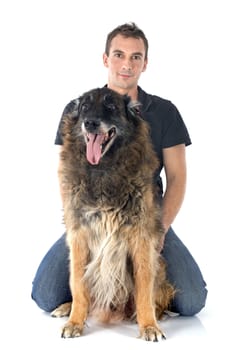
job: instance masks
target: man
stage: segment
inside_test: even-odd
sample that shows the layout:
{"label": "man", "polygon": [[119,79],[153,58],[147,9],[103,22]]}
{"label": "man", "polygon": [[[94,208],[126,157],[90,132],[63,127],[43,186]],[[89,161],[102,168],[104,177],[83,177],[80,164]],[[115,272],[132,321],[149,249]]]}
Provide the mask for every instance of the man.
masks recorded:
{"label": "man", "polygon": [[[154,148],[160,161],[159,171],[155,175],[162,202],[162,223],[165,230],[165,237],[160,246],[163,255],[167,263],[167,278],[178,289],[170,310],[184,316],[191,316],[197,314],[205,305],[207,294],[207,289],[200,270],[197,264],[188,250],[174,232],[171,226],[181,207],[184,197],[186,186],[186,148],[191,142],[187,129],[178,110],[170,101],[148,94],[139,87],[138,83],[141,73],[146,70],[148,62],[148,42],[142,30],[133,23],[127,23],[116,28],[107,35],[105,51],[103,55],[103,62],[108,71],[108,77],[107,86],[121,94],[128,94],[132,100],[141,102],[141,115],[149,124]],[[71,300],[69,285],[68,251],[65,242],[65,233],[51,248],[40,264],[33,283],[32,297],[43,310],[50,312],[63,303]],[[163,188],[160,173],[164,167],[166,182],[165,192]],[[58,129],[55,143],[61,146],[62,142],[60,133]]]}

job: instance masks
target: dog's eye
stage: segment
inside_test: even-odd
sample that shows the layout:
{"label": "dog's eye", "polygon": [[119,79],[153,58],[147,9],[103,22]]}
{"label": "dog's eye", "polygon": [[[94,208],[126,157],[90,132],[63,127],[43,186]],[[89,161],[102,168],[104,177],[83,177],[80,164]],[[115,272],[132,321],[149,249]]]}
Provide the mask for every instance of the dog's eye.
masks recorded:
{"label": "dog's eye", "polygon": [[106,104],[106,106],[109,110],[113,111],[116,110],[116,105],[112,103],[108,103],[110,104]]}
{"label": "dog's eye", "polygon": [[90,106],[89,104],[85,103],[83,103],[80,108],[82,110],[80,111],[84,113],[87,112]]}

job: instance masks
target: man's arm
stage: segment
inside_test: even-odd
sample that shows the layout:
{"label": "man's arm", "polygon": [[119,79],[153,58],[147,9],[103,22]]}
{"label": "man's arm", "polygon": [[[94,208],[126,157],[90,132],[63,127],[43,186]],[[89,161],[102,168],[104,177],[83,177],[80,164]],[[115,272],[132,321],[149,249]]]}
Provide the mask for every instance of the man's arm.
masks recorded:
{"label": "man's arm", "polygon": [[[164,167],[166,179],[166,187],[162,204],[162,222],[165,232],[166,233],[173,222],[180,209],[183,202],[184,197],[186,188],[186,148],[184,144],[181,144],[176,146],[168,148],[163,149],[163,155]],[[163,242],[161,242],[161,249],[163,246]]]}

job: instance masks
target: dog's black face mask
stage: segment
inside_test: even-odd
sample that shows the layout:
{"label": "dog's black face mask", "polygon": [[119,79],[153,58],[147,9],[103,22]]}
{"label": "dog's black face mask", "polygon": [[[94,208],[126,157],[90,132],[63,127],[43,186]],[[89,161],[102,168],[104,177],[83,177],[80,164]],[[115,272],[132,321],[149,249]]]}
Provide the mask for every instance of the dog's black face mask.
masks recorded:
{"label": "dog's black face mask", "polygon": [[86,148],[86,157],[89,163],[93,165],[97,165],[103,156],[115,146],[121,143],[123,139],[129,140],[135,128],[135,117],[131,115],[131,111],[129,107],[130,98],[126,96],[122,96],[106,87],[101,89],[95,89],[86,93],[76,101],[75,111],[73,111],[72,116],[76,121],[73,135],[78,138],[82,137],[84,140]]}

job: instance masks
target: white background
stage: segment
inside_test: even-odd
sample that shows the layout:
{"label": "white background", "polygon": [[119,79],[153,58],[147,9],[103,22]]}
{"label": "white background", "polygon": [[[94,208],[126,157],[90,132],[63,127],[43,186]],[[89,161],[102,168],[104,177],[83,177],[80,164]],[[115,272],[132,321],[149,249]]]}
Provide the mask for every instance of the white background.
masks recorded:
{"label": "white background", "polygon": [[[64,346],[57,336],[56,321],[42,314],[30,297],[32,280],[41,259],[51,245],[64,232],[57,176],[57,156],[54,141],[57,126],[64,106],[71,100],[91,88],[106,84],[106,70],[101,63],[107,33],[118,25],[132,20],[144,30],[150,42],[148,70],[141,77],[140,84],[144,90],[171,100],[179,109],[189,130],[193,144],[187,148],[188,177],[187,192],[183,206],[173,226],[176,232],[189,248],[202,269],[209,291],[207,306],[195,320],[176,332],[176,321],[167,325],[178,345],[183,338],[184,346],[197,345],[206,341],[224,344],[226,340],[237,345],[232,349],[239,348],[240,341],[237,330],[241,309],[241,198],[241,128],[242,56],[241,51],[242,15],[239,0],[194,0],[140,1],[64,0],[20,1],[7,0],[0,3],[0,84],[1,92],[0,152],[1,256],[1,264],[2,339],[6,337],[10,348],[15,341],[19,344],[30,343],[47,347],[54,342],[55,346]],[[87,337],[88,341],[106,344],[110,344],[110,335],[107,330],[101,338],[100,332]],[[115,333],[111,335],[114,346],[120,336]],[[84,337],[75,343],[81,349]],[[198,337],[196,330],[200,327],[204,332]],[[199,320],[202,324],[195,330],[194,325]],[[125,342],[129,348],[132,336]],[[167,341],[163,347],[170,347]]]}

